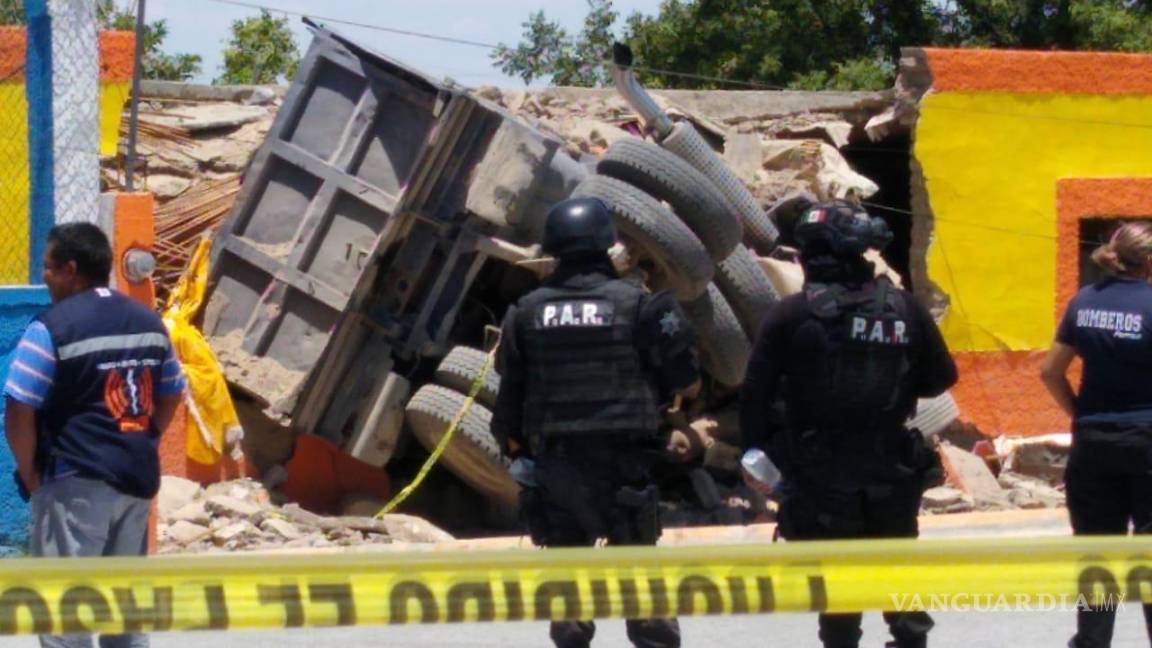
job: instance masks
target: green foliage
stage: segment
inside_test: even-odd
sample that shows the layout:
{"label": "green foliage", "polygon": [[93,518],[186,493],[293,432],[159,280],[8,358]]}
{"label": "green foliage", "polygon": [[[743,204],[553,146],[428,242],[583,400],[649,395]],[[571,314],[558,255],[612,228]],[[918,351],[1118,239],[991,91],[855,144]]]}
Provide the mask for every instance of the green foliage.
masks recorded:
{"label": "green foliage", "polygon": [[572,36],[558,24],[547,20],[543,11],[534,12],[524,24],[523,41],[514,49],[502,44],[491,55],[494,62],[504,73],[522,78],[527,84],[538,78],[549,77],[553,86],[604,86],[612,81],[601,62],[609,56],[614,37],[612,27],[619,15],[612,9],[612,0],[588,0],[589,11],[580,34]]}
{"label": "green foliage", "polygon": [[0,25],[22,25],[26,23],[25,15],[23,5],[23,0],[0,0]]}
{"label": "green foliage", "polygon": [[[168,54],[160,50],[168,33],[166,21],[158,20],[145,24],[143,34],[142,77],[150,79],[185,81],[199,74],[202,60],[198,54]],[[96,0],[97,21],[101,29],[129,31],[134,31],[136,26],[135,3],[129,3],[122,6],[117,5],[115,0]],[[0,25],[22,25],[26,22],[22,0],[0,0]]]}
{"label": "green foliage", "polygon": [[[161,47],[169,32],[166,20],[161,19],[145,24],[142,34],[143,43],[142,68],[142,77],[148,79],[186,81],[200,73],[202,60],[200,55],[182,53],[176,54],[169,54],[162,51]],[[104,29],[134,31],[136,26],[136,18],[132,7],[117,8],[113,0],[102,0],[97,6],[98,18]]]}
{"label": "green foliage", "polygon": [[[626,19],[623,38],[632,46],[641,81],[652,87],[709,88],[734,86],[713,80],[665,74],[658,70],[778,87],[805,89],[878,89],[892,85],[900,46],[936,46],[1152,52],[1152,0],[663,0],[657,15],[633,14]],[[573,37],[539,11],[525,23],[524,40],[515,49],[502,45],[493,58],[504,72],[529,81],[547,77],[553,84],[602,85],[609,82],[604,70],[595,65],[607,53],[616,16],[609,0],[588,0],[590,12],[583,33]]]}
{"label": "green foliage", "polygon": [[289,26],[288,17],[273,18],[268,11],[262,10],[260,15],[232,22],[231,37],[224,51],[224,72],[213,82],[219,84],[273,84],[294,77],[299,64],[300,54]]}

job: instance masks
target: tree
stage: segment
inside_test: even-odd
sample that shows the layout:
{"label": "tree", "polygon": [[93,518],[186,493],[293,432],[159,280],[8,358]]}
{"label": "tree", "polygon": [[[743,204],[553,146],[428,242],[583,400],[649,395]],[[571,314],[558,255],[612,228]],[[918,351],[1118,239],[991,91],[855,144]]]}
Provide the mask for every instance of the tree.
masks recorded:
{"label": "tree", "polygon": [[1138,0],[956,0],[957,12],[960,17],[959,36],[964,45],[1037,49],[1120,51],[1136,52],[1152,50],[1152,3]]}
{"label": "tree", "polygon": [[259,16],[233,21],[231,28],[231,38],[224,52],[224,73],[213,83],[222,84],[274,84],[283,79],[290,79],[295,76],[299,63],[300,54],[289,26],[288,17],[273,18],[268,11],[262,10]]}
{"label": "tree", "polygon": [[601,86],[610,83],[611,78],[601,62],[615,40],[612,28],[619,14],[612,10],[612,0],[587,0],[589,8],[582,32],[576,36],[571,36],[558,24],[547,20],[543,11],[534,12],[524,24],[523,41],[514,49],[502,44],[491,55],[495,63],[504,73],[521,77],[526,84],[548,75],[553,85],[568,86]]}
{"label": "tree", "polygon": [[[1114,51],[1152,51],[1152,0],[663,0],[657,15],[633,14],[627,18],[622,37],[632,46],[641,81],[654,87],[709,88],[734,86],[708,77],[769,86],[808,89],[878,89],[892,85],[900,47],[920,45]],[[539,11],[525,23],[524,40],[515,50],[502,45],[494,57],[503,70],[527,81],[550,77],[553,83],[592,85],[607,83],[604,74],[594,63],[606,56],[615,18],[610,1],[589,0],[590,13],[583,33],[573,38]],[[668,74],[659,70],[688,74],[697,78]],[[573,71],[595,68],[595,74]]]}
{"label": "tree", "polygon": [[[202,60],[200,55],[183,53],[169,54],[162,51],[161,47],[168,34],[167,21],[162,19],[145,24],[142,32],[143,48],[141,64],[143,78],[176,81],[187,81],[200,73]],[[105,29],[134,31],[136,26],[136,15],[131,7],[118,8],[112,0],[102,0],[97,4],[98,20]]]}
{"label": "tree", "polygon": [[[143,77],[149,79],[185,81],[199,74],[202,60],[198,54],[167,54],[160,49],[168,33],[166,20],[158,20],[145,24],[143,31],[143,49],[141,67]],[[98,0],[95,6],[99,26],[103,29],[134,31],[136,26],[135,5],[118,6],[114,0]],[[26,21],[22,0],[0,0],[0,24],[10,25],[14,24],[23,25]]]}

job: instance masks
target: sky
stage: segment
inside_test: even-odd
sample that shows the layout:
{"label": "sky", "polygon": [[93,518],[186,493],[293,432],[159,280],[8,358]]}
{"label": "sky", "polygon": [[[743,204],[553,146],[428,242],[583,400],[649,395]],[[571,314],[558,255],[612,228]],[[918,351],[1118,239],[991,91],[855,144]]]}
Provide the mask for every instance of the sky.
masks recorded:
{"label": "sky", "polygon": [[[531,12],[542,9],[550,19],[559,21],[570,33],[579,32],[588,9],[585,0],[240,0],[246,3],[371,25],[429,33],[486,43],[515,45],[520,40],[523,23]],[[436,77],[450,76],[465,86],[495,85],[505,87],[523,87],[523,80],[505,75],[491,65],[487,49],[473,46],[453,44],[350,26],[329,24],[332,28],[373,49]],[[202,74],[192,81],[207,83],[220,74],[222,52],[232,21],[259,14],[258,10],[219,3],[212,0],[146,0],[146,20],[166,19],[170,31],[162,49],[171,53],[196,53],[203,57]],[[656,13],[661,0],[615,0],[613,6],[622,15],[617,26],[622,26],[624,17],[636,11],[648,14]],[[289,16],[302,55],[311,41],[310,33],[297,16]]]}

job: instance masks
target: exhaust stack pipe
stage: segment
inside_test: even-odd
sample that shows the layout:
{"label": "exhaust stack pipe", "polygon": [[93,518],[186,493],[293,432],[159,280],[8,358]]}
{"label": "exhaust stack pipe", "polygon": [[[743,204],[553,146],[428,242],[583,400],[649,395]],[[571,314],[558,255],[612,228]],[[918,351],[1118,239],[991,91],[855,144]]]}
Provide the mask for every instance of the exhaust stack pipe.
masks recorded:
{"label": "exhaust stack pipe", "polygon": [[637,80],[632,69],[633,55],[629,46],[619,42],[613,44],[613,62],[612,75],[615,87],[620,94],[640,116],[646,128],[654,132],[658,140],[664,139],[673,130],[673,123]]}

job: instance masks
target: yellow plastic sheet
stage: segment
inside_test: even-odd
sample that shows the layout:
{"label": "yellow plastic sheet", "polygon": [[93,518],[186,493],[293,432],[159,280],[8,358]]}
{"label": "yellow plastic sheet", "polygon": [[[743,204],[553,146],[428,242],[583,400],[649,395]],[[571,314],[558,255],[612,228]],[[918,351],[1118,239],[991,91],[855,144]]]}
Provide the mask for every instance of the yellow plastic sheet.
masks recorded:
{"label": "yellow plastic sheet", "polygon": [[193,255],[186,270],[168,299],[163,317],[187,380],[186,403],[188,407],[187,426],[187,457],[197,462],[210,465],[218,461],[224,453],[224,442],[230,431],[240,431],[238,419],[223,373],[206,339],[192,323],[202,304],[206,288],[211,241],[205,239],[200,242]]}
{"label": "yellow plastic sheet", "polygon": [[407,552],[313,556],[197,556],[8,560],[0,574],[0,634],[215,630],[317,626],[510,621],[885,610],[962,609],[977,611],[1073,610],[1080,602],[1117,607],[1152,602],[1152,572],[1148,538],[1088,537],[1083,538],[839,541],[708,547],[572,549],[488,552]]}

